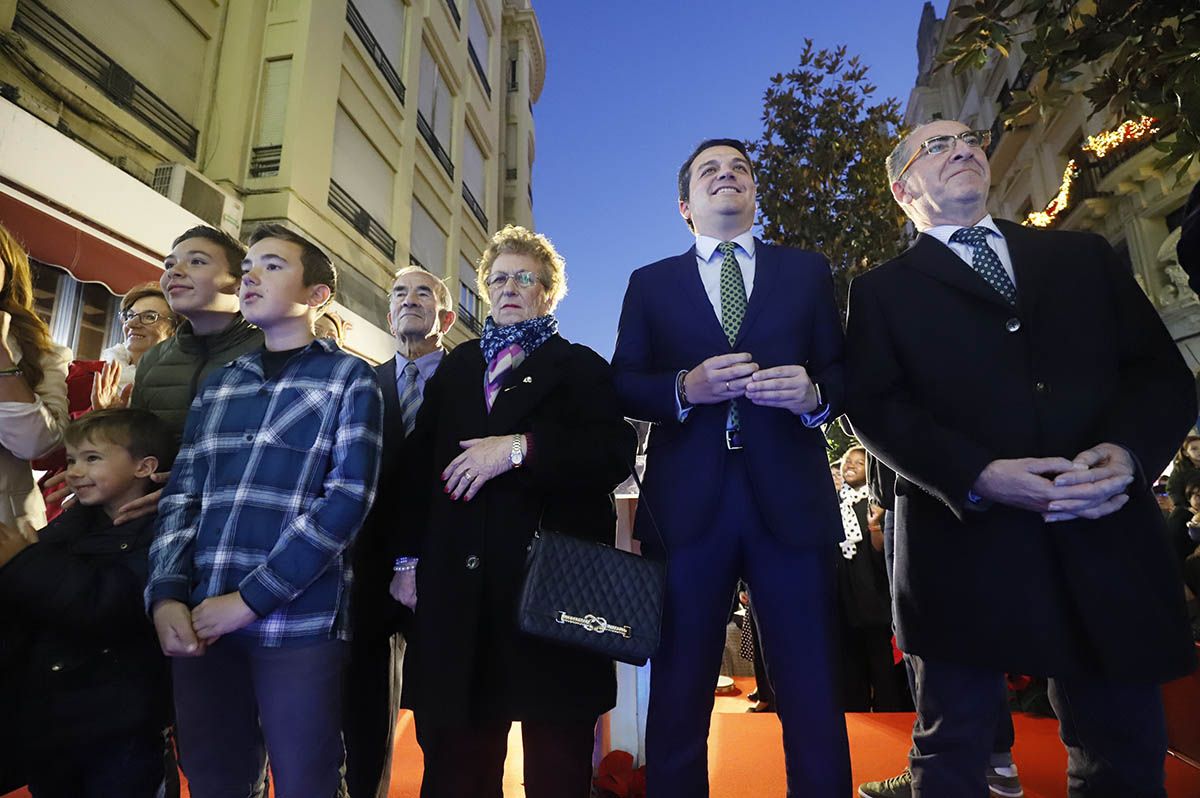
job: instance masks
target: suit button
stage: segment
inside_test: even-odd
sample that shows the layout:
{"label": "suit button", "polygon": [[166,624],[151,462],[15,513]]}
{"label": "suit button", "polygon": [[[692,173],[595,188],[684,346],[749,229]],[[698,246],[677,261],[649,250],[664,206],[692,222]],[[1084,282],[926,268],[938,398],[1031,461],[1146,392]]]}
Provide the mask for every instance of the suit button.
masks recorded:
{"label": "suit button", "polygon": [[478,568],[480,561],[479,557],[474,555],[469,555],[466,559],[465,565],[468,570],[474,570]]}
{"label": "suit button", "polygon": [[129,545],[128,543],[121,543],[119,547],[119,549],[123,551],[128,549]]}
{"label": "suit button", "polygon": [[1021,323],[1019,319],[1014,317],[1009,319],[1005,324],[1006,330],[1010,333],[1015,333],[1019,331],[1021,327]]}
{"label": "suit button", "polygon": [[55,663],[50,666],[50,670],[54,672],[60,672],[63,668],[62,663]]}
{"label": "suit button", "polygon": [[1040,381],[1035,384],[1035,391],[1040,394],[1044,394],[1048,392],[1048,386],[1043,382]]}

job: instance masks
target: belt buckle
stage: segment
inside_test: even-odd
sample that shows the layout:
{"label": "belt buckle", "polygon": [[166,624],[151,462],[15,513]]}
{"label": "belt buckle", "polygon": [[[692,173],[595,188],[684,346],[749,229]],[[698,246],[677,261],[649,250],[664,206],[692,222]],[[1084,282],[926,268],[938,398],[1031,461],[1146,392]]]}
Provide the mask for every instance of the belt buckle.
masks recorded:
{"label": "belt buckle", "polygon": [[725,429],[725,440],[727,449],[733,451],[744,449],[739,429]]}

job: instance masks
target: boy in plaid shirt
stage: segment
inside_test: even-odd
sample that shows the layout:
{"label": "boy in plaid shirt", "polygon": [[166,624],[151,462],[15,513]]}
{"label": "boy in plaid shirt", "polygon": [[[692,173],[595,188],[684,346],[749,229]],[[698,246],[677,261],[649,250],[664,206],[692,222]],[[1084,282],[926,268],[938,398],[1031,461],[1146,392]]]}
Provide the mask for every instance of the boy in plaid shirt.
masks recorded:
{"label": "boy in plaid shirt", "polygon": [[209,377],[191,405],[181,449],[162,498],[146,596],[163,651],[171,656],[181,763],[195,798],[248,795],[260,784],[268,753],[277,795],[328,798],[339,790],[343,751],[341,736],[342,669],[348,641],[347,607],[352,574],[346,551],[373,501],[381,453],[382,397],[372,368],[327,340],[314,340],[311,323],[336,290],[336,271],[319,247],[280,225],[263,225],[251,237],[239,293],[243,315],[265,333],[266,349],[243,355]]}

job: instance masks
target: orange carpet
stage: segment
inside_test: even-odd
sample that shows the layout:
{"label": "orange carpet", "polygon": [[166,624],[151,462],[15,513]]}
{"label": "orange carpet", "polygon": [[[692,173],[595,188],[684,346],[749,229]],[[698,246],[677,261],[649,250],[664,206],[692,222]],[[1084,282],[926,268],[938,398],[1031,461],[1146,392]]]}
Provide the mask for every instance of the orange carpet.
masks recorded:
{"label": "orange carpet", "polygon": [[[742,695],[717,698],[710,736],[710,781],[712,798],[782,798],[785,794],[780,724],[775,714],[745,714],[748,703],[743,694],[753,688],[753,680],[737,679]],[[893,776],[905,767],[913,718],[912,713],[889,713],[881,714],[847,714],[854,783]],[[1054,720],[1018,715],[1014,717],[1016,732],[1014,754],[1028,798],[1060,798],[1065,794],[1065,753],[1057,735],[1057,724]],[[409,712],[402,713],[398,723],[390,798],[414,798],[418,796],[423,762]],[[1166,765],[1169,798],[1200,798],[1200,771],[1169,756]],[[519,728],[514,724],[505,771],[504,798],[523,798]],[[28,798],[28,793],[22,790],[1,798]]]}

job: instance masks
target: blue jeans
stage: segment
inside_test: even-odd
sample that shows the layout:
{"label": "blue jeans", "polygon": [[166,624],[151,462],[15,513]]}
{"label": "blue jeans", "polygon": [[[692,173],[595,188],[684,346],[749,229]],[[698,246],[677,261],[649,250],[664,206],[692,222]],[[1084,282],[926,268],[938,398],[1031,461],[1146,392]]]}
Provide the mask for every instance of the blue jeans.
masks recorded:
{"label": "blue jeans", "polygon": [[194,658],[178,657],[172,660],[180,758],[193,798],[239,798],[255,794],[262,784],[268,754],[276,798],[334,798],[343,788],[344,751],[341,734],[344,661],[348,644],[338,640],[324,640],[305,645],[266,648],[249,639],[226,636],[208,648],[203,656]]}

